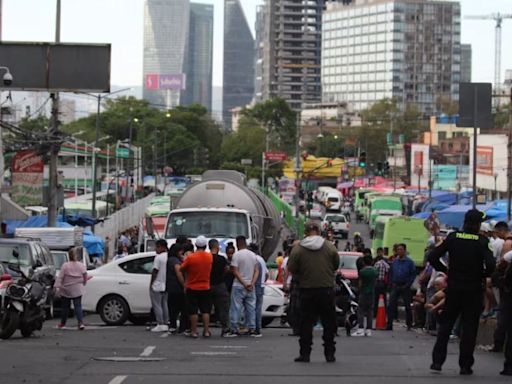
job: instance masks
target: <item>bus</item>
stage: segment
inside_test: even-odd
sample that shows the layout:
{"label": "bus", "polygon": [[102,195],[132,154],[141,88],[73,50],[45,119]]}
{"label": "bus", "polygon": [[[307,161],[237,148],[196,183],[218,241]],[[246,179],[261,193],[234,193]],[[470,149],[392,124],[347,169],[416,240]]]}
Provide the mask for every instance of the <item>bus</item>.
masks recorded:
{"label": "bus", "polygon": [[382,216],[402,216],[402,205],[400,197],[394,196],[379,196],[372,201],[369,210],[369,222],[370,230],[375,230],[375,221],[377,217]]}
{"label": "bus", "polygon": [[[92,200],[80,201],[76,201],[73,199],[66,199],[64,202],[64,209],[66,215],[79,215],[92,217]],[[107,217],[107,202],[98,200],[96,200],[96,217]],[[59,209],[59,214],[62,215],[63,211],[63,207]]]}
{"label": "bus", "polygon": [[392,253],[392,249],[394,244],[402,243],[406,244],[409,257],[412,259],[417,267],[423,267],[424,256],[430,234],[425,227],[423,219],[401,216],[403,217],[389,217],[385,223],[383,231],[376,227],[374,239],[376,246],[381,240],[381,246],[384,250],[384,254],[389,257]]}
{"label": "bus", "polygon": [[392,216],[378,216],[375,221],[375,230],[373,231],[372,242],[372,253],[375,255],[378,248],[381,248],[382,246],[383,239],[385,226],[391,217]]}
{"label": "bus", "polygon": [[356,216],[356,218],[361,219],[363,218],[361,210],[364,205],[365,199],[364,201],[365,196],[369,191],[365,189],[360,189],[355,192],[355,197],[354,208]]}

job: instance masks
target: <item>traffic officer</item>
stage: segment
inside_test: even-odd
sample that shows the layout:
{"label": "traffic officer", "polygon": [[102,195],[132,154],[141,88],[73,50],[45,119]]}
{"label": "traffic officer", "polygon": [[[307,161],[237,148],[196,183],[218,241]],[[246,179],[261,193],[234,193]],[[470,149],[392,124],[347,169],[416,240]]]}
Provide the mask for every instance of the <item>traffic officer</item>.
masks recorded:
{"label": "traffic officer", "polygon": [[334,339],[336,332],[335,292],[334,293],[335,273],[339,265],[339,258],[337,250],[331,242],[321,237],[321,231],[319,225],[313,221],[305,224],[305,238],[293,247],[288,264],[288,268],[292,275],[298,277],[300,284],[300,301],[301,319],[299,344],[300,348],[300,356],[295,359],[296,362],[309,362],[312,347],[313,327],[319,317],[323,327],[324,354],[327,362],[335,362],[335,344]]}
{"label": "traffic officer", "polygon": [[[431,370],[440,371],[447,355],[447,346],[452,329],[458,317],[461,317],[461,328],[459,364],[461,375],[471,375],[474,362],[473,356],[479,323],[479,319],[483,309],[483,299],[485,278],[491,275],[495,268],[495,262],[493,257],[492,248],[487,238],[479,234],[480,226],[485,214],[475,209],[471,209],[466,214],[464,220],[463,231],[451,232],[442,244],[432,250],[429,256],[429,260],[435,270],[447,273],[448,277],[445,307],[440,317],[440,323],[437,336],[437,340],[433,350]],[[447,253],[448,255],[448,267],[440,259]]]}

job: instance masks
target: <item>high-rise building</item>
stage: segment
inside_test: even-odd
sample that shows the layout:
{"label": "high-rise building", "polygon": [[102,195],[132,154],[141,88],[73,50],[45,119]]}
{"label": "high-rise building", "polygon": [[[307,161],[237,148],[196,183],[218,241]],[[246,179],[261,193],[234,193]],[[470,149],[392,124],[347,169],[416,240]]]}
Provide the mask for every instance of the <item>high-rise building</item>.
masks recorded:
{"label": "high-rise building", "polygon": [[145,0],[144,7],[144,41],[143,70],[144,82],[143,97],[156,107],[172,108],[177,105],[199,103],[211,110],[211,89],[213,33],[213,6],[191,3],[187,0]]}
{"label": "high-rise building", "polygon": [[241,5],[240,0],[224,0],[224,51],[223,74],[223,117],[224,125],[226,130],[231,130],[231,110],[236,107],[244,107],[251,102],[254,94],[254,80],[255,76],[254,69],[254,39]]}
{"label": "high-rise building", "polygon": [[265,0],[263,17],[264,25],[263,48],[261,49],[262,73],[261,89],[255,92],[264,100],[277,96],[284,98],[294,110],[300,110],[302,103],[317,103],[321,101],[321,37],[322,13],[327,0]]}
{"label": "high-rise building", "polygon": [[264,29],[265,25],[264,10],[264,6],[258,6],[256,11],[255,34],[255,63],[254,94],[253,101],[257,103],[262,101],[262,92],[263,70],[263,51],[265,47],[264,40]]}
{"label": "high-rise building", "polygon": [[189,37],[187,69],[187,85],[182,103],[187,105],[196,103],[205,106],[210,112],[212,107],[212,85],[213,63],[213,38],[212,40],[214,25],[214,6],[208,4],[190,3]]}
{"label": "high-rise building", "polygon": [[347,102],[353,105],[355,111],[361,110],[384,98],[395,98],[401,110],[408,105],[415,105],[424,114],[432,114],[436,112],[436,101],[442,97],[457,102],[461,70],[460,19],[460,7],[459,2],[415,0],[355,0],[352,4],[328,3],[323,22],[322,37],[322,98],[324,102]]}
{"label": "high-rise building", "polygon": [[460,82],[471,82],[472,74],[472,46],[469,44],[461,44],[461,71]]}

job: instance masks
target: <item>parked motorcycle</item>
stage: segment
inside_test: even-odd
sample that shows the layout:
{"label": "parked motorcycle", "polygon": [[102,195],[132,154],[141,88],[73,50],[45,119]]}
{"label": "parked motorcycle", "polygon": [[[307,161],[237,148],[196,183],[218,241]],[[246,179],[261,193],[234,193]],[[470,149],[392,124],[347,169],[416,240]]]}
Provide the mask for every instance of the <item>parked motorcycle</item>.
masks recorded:
{"label": "parked motorcycle", "polygon": [[53,276],[45,272],[38,272],[37,267],[29,272],[28,276],[19,265],[9,264],[8,268],[21,276],[16,280],[8,279],[5,274],[0,273],[2,277],[2,288],[0,291],[1,298],[0,317],[0,339],[7,339],[12,336],[17,329],[19,328],[23,337],[29,337],[36,330],[41,330],[45,317],[45,312],[54,281]]}
{"label": "parked motorcycle", "polygon": [[342,274],[336,274],[336,286],[335,291],[336,297],[335,301],[336,305],[336,314],[338,327],[344,327],[347,336],[351,336],[351,330],[357,326],[357,319],[358,305],[355,294],[351,287],[350,281],[343,278]]}

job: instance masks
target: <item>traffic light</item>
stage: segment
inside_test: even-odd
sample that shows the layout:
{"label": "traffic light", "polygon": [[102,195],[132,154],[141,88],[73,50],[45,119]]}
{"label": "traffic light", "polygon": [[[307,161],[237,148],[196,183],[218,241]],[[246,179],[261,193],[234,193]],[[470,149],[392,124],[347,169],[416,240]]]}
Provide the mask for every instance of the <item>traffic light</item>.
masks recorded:
{"label": "traffic light", "polygon": [[359,167],[364,168],[366,167],[366,152],[361,152],[359,158]]}
{"label": "traffic light", "polygon": [[378,163],[377,161],[377,175],[382,175],[383,171],[383,163],[379,161]]}

